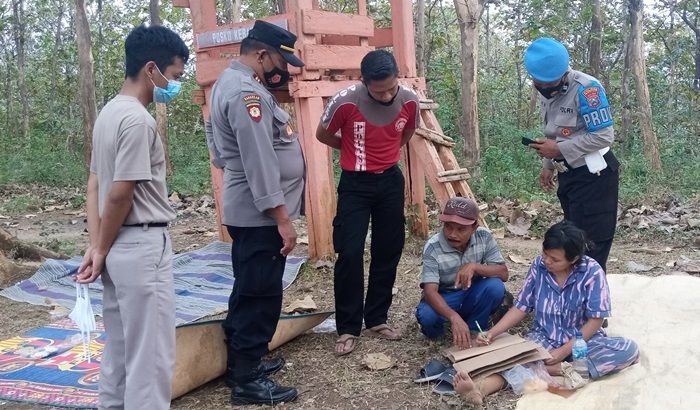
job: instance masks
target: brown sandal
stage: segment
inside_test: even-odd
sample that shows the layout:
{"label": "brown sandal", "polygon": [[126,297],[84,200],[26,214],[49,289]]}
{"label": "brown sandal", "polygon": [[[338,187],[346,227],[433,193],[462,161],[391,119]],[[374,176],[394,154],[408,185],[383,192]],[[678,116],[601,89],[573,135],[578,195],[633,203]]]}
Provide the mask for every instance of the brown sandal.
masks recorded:
{"label": "brown sandal", "polygon": [[[368,336],[378,338],[389,340],[401,340],[401,335],[399,331],[389,326],[388,324],[384,323],[365,330],[365,334]],[[391,335],[387,335],[387,333],[391,333]]]}
{"label": "brown sandal", "polygon": [[[357,336],[349,334],[343,334],[336,340],[335,344],[336,348],[335,353],[337,356],[341,356],[346,355],[350,353],[355,349],[357,341]],[[337,349],[339,345],[343,345],[343,351],[339,352]]]}

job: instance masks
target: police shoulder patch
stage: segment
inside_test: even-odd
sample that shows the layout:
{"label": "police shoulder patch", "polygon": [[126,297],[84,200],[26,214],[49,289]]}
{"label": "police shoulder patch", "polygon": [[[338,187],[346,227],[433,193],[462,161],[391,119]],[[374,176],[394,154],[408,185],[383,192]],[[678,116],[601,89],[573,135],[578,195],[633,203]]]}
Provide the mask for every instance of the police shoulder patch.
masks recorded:
{"label": "police shoulder patch", "polygon": [[579,100],[579,111],[585,123],[587,129],[590,133],[613,125],[613,119],[608,100],[603,87],[596,81],[592,81],[590,85],[580,87],[578,92]]}
{"label": "police shoulder patch", "polygon": [[254,102],[260,102],[261,98],[258,94],[248,94],[243,96],[243,99],[245,103]]}
{"label": "police shoulder patch", "polygon": [[262,113],[260,101],[261,101],[261,97],[257,94],[247,94],[243,96],[243,100],[249,115],[255,122],[259,122],[262,118]]}

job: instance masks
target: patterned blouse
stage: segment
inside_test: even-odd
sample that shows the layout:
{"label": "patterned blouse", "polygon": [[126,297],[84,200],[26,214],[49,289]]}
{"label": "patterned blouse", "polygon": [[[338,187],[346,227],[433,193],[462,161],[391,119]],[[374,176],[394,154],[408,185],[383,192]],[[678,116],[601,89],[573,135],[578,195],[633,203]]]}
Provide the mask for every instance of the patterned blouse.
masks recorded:
{"label": "patterned blouse", "polygon": [[[575,337],[575,331],[583,326],[589,318],[605,318],[610,316],[611,306],[608,284],[604,270],[594,259],[584,256],[567,279],[563,287],[558,285],[553,274],[546,269],[542,256],[538,256],[530,267],[522,289],[514,302],[514,306],[524,312],[535,312],[534,325],[527,337],[549,349],[558,348]],[[597,335],[606,336],[602,328],[598,330]]]}

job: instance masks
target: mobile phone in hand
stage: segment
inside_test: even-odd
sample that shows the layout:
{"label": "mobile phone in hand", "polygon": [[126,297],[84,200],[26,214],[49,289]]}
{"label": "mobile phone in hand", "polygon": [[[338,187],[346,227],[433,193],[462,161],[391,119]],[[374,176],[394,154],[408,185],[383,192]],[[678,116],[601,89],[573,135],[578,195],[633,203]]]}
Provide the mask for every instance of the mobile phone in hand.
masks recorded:
{"label": "mobile phone in hand", "polygon": [[523,145],[528,146],[531,144],[533,144],[537,143],[537,141],[530,139],[526,137],[522,137],[521,141]]}

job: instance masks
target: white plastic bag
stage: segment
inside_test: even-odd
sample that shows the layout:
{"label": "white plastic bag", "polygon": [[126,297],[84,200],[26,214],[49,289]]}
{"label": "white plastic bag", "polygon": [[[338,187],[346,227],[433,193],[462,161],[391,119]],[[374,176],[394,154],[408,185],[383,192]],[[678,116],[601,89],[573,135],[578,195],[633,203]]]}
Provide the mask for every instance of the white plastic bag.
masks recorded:
{"label": "white plastic bag", "polygon": [[76,301],[75,306],[69,315],[69,317],[76,325],[80,331],[80,336],[82,340],[83,348],[87,362],[91,363],[90,344],[90,333],[96,330],[96,323],[89,295],[89,289],[87,284],[80,284],[76,283]]}
{"label": "white plastic bag", "polygon": [[523,366],[518,364],[512,368],[502,373],[502,375],[506,380],[516,394],[523,394],[525,389],[524,390],[525,383],[531,380],[536,378],[535,374],[528,369]]}
{"label": "white plastic bag", "polygon": [[587,166],[590,173],[594,174],[598,174],[607,167],[607,163],[605,159],[604,160],[604,156],[609,150],[609,146],[589,154],[585,155],[585,161]]}
{"label": "white plastic bag", "polygon": [[529,363],[524,366],[517,365],[501,374],[511,386],[516,394],[524,394],[547,390],[548,386],[556,383],[547,372],[542,361]]}

